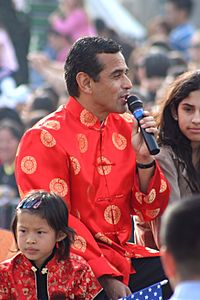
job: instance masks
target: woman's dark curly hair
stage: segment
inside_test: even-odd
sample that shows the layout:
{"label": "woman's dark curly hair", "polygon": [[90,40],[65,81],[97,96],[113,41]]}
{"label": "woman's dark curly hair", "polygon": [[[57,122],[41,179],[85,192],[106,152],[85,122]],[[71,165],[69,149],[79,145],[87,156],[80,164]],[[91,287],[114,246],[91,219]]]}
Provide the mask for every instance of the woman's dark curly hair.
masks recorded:
{"label": "woman's dark curly hair", "polygon": [[[192,152],[191,141],[183,134],[178,125],[178,123],[173,116],[177,113],[180,102],[190,95],[190,93],[194,91],[200,90],[200,70],[196,70],[194,71],[188,71],[177,77],[174,81],[170,86],[168,91],[166,97],[163,102],[161,112],[158,117],[158,121],[159,131],[158,141],[160,145],[167,145],[171,146],[176,155],[185,162],[186,167],[189,179],[189,184],[191,189],[194,194],[200,192],[200,156],[196,167],[194,167],[192,160]],[[199,151],[200,154],[200,148]]]}

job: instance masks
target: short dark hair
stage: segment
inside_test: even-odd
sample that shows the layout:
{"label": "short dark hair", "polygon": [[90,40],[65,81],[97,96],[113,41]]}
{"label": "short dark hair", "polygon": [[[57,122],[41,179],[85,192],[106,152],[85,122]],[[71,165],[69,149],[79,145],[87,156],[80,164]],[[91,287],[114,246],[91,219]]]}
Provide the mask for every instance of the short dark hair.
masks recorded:
{"label": "short dark hair", "polygon": [[98,59],[97,54],[106,53],[113,53],[122,52],[121,46],[116,42],[111,39],[104,38],[100,37],[85,37],[77,40],[73,45],[70,51],[66,60],[64,68],[65,72],[65,79],[69,95],[77,97],[79,96],[79,92],[78,85],[76,79],[76,75],[80,72],[84,72],[88,74],[93,80],[97,81],[99,73],[103,70],[103,66]]}
{"label": "short dark hair", "polygon": [[193,0],[167,0],[167,2],[171,3],[179,9],[182,9],[186,11],[189,16],[192,12],[193,8],[194,5]]}
{"label": "short dark hair", "polygon": [[17,122],[13,120],[9,119],[2,119],[4,120],[0,121],[0,130],[4,130],[5,129],[9,130],[9,131],[12,135],[14,137],[19,141],[20,141],[23,135],[24,131],[24,127],[23,127]]}
{"label": "short dark hair", "polygon": [[161,227],[160,237],[161,241],[161,245],[166,246],[167,250],[172,254],[176,262],[178,271],[183,279],[189,279],[196,276],[200,276],[200,211],[200,194],[193,195],[183,199],[169,206],[166,210],[162,218]]}
{"label": "short dark hair", "polygon": [[16,230],[17,226],[18,216],[17,212],[20,210],[28,210],[28,212],[32,214],[36,214],[45,219],[51,228],[55,230],[56,233],[62,232],[66,234],[66,237],[62,241],[58,242],[58,248],[57,250],[59,259],[64,259],[68,258],[70,250],[71,243],[74,241],[74,237],[75,233],[73,229],[68,226],[68,209],[63,199],[55,193],[42,190],[33,190],[26,194],[26,195],[16,208],[16,212],[11,225],[12,232],[13,232],[16,244],[17,244]]}
{"label": "short dark hair", "polygon": [[165,52],[157,51],[153,52],[151,52],[145,56],[144,61],[144,66],[146,73],[147,78],[151,78],[158,77],[164,78],[167,76],[168,70],[170,66],[170,60],[168,56]]}

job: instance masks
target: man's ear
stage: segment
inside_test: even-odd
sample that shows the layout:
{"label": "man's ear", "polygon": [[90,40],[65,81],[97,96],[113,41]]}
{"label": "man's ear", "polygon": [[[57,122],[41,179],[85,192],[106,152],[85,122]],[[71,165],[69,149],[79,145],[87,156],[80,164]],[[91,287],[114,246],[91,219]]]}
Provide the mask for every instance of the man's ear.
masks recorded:
{"label": "man's ear", "polygon": [[56,242],[60,242],[61,241],[68,236],[67,235],[67,234],[61,231],[59,231],[59,233],[57,235]]}
{"label": "man's ear", "polygon": [[91,94],[92,93],[92,89],[91,80],[92,80],[90,76],[84,72],[79,72],[76,76],[77,83],[79,87],[79,89],[83,92],[87,94]]}
{"label": "man's ear", "polygon": [[174,278],[176,275],[176,264],[173,255],[168,251],[166,247],[162,246],[160,250],[161,256],[161,261],[165,272],[168,278]]}

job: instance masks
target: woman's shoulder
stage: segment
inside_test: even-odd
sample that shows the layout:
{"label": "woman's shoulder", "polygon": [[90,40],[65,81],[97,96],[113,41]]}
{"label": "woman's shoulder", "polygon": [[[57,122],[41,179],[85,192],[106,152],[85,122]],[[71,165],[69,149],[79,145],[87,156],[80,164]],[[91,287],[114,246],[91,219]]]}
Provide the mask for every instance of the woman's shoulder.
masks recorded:
{"label": "woman's shoulder", "polygon": [[163,158],[162,157],[166,159],[168,159],[170,157],[173,159],[177,159],[177,156],[174,151],[170,145],[163,145],[161,146],[160,147],[160,153],[158,155],[159,158]]}

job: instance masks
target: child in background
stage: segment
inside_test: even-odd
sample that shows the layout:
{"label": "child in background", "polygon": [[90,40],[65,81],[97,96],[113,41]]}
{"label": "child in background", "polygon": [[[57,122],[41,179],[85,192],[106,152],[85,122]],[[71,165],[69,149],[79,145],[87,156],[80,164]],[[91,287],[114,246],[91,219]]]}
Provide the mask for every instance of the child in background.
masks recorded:
{"label": "child in background", "polygon": [[94,298],[100,289],[100,287],[90,267],[82,257],[70,253],[70,246],[74,239],[75,232],[68,225],[68,210],[63,200],[56,194],[43,191],[37,191],[35,190],[26,195],[16,208],[16,212],[12,224],[12,230],[14,234],[18,252],[14,257],[1,263],[0,266],[0,299],[43,300],[80,299],[89,300]]}

